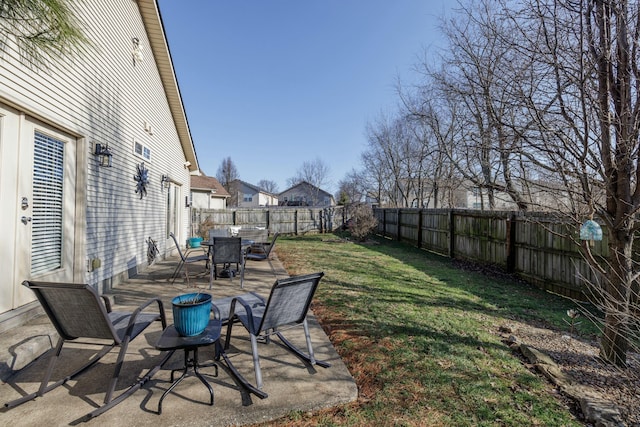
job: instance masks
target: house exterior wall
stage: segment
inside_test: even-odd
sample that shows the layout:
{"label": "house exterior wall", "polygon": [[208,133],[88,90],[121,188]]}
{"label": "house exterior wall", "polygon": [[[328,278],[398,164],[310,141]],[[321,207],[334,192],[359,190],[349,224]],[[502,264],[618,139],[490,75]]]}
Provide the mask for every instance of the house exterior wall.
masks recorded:
{"label": "house exterior wall", "polygon": [[286,202],[292,205],[326,206],[332,206],[336,204],[331,194],[303,182],[282,192],[277,196],[280,203]]}
{"label": "house exterior wall", "polygon": [[258,193],[258,197],[259,205],[257,206],[277,206],[278,204],[278,198],[272,195],[270,195],[263,193]]}
{"label": "house exterior wall", "polygon": [[[70,238],[74,246],[74,281],[86,282],[102,290],[110,286],[125,274],[129,274],[147,263],[147,238],[156,240],[161,256],[172,250],[167,228],[167,198],[175,198],[176,233],[182,241],[186,240],[189,217],[185,199],[189,194],[189,171],[184,167],[185,156],[153,53],[137,2],[129,0],[74,2],[74,7],[90,42],[81,56],[53,61],[46,70],[32,70],[20,63],[18,52],[14,51],[0,59],[0,104],[8,105],[28,117],[32,117],[71,136],[76,154],[76,189],[75,206],[64,207],[75,212],[74,235]],[[111,168],[99,167],[93,152],[95,143],[108,144],[113,155]],[[146,198],[136,194],[136,166],[143,162],[150,173]],[[134,64],[132,53],[134,36],[143,48],[144,60]],[[150,159],[139,158],[134,151],[134,140],[152,150]],[[93,259],[100,260],[101,267],[89,272],[86,264]],[[163,173],[171,176],[171,184],[167,187],[160,184]],[[15,283],[0,282],[0,287],[14,286]],[[31,277],[16,277],[21,281]]]}
{"label": "house exterior wall", "polygon": [[259,203],[258,199],[258,195],[256,191],[248,186],[241,182],[235,182],[230,191],[234,191],[237,198],[237,207],[257,207]]}
{"label": "house exterior wall", "polygon": [[217,197],[210,192],[212,191],[201,191],[191,190],[192,202],[192,208],[197,209],[226,209],[226,198],[222,197]]}
{"label": "house exterior wall", "polygon": [[[482,190],[477,187],[467,191],[467,208],[474,209],[480,209],[489,210],[489,202],[488,193],[486,190]],[[504,192],[497,191],[494,193],[495,205],[494,210],[517,210],[517,204],[511,200],[508,194]]]}
{"label": "house exterior wall", "polygon": [[278,199],[276,195],[262,191],[259,187],[252,185],[240,180],[235,180],[231,182],[229,192],[231,196],[228,205],[232,207],[243,207],[247,208],[269,206],[277,206],[278,202]]}
{"label": "house exterior wall", "polygon": [[226,198],[220,198],[210,197],[210,209],[226,209]]}

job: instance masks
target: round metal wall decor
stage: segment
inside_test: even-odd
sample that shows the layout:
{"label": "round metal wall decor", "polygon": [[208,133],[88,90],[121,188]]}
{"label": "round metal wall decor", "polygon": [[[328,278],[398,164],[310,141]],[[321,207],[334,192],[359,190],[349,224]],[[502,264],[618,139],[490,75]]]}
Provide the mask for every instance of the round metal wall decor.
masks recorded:
{"label": "round metal wall decor", "polygon": [[137,174],[133,177],[136,182],[136,188],[135,192],[140,194],[140,199],[147,195],[147,190],[146,188],[149,182],[149,171],[145,167],[144,162],[137,165]]}

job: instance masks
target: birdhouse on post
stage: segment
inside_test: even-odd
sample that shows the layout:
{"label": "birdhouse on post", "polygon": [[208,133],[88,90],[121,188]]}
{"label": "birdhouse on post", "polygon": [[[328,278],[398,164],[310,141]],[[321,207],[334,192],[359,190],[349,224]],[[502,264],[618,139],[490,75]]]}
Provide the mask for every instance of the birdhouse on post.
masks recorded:
{"label": "birdhouse on post", "polygon": [[603,238],[603,234],[601,226],[593,220],[589,219],[583,223],[580,229],[580,239],[583,240],[589,241],[589,245],[592,246],[594,245],[594,241],[601,241]]}

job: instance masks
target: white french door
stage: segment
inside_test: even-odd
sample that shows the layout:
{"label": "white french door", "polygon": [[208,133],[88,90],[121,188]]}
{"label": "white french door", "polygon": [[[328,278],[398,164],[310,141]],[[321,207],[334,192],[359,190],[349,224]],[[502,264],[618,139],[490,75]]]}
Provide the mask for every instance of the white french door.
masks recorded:
{"label": "white french door", "polygon": [[181,208],[179,202],[181,198],[181,186],[174,184],[176,183],[171,182],[167,191],[166,220],[166,231],[167,247],[173,247],[173,242],[169,235],[170,233],[174,233],[179,243],[185,241],[186,237],[182,235],[181,218]]}
{"label": "white french door", "polygon": [[0,277],[0,314],[34,300],[34,294],[20,284],[26,279],[53,281],[73,281],[74,275],[76,147],[75,139],[47,125],[40,123],[17,111],[0,104],[0,207],[0,219],[4,235],[0,242],[0,257],[3,273]]}

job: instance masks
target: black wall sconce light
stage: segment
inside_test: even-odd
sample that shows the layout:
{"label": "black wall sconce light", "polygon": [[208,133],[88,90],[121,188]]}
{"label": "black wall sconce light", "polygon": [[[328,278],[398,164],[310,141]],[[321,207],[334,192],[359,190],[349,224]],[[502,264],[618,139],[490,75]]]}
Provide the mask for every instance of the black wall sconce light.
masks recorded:
{"label": "black wall sconce light", "polygon": [[169,187],[171,181],[168,175],[164,174],[161,176],[161,180],[162,188],[164,189]]}
{"label": "black wall sconce light", "polygon": [[95,150],[94,154],[98,157],[99,165],[103,167],[112,167],[112,154],[109,149],[108,145],[104,145],[96,142],[95,146]]}

